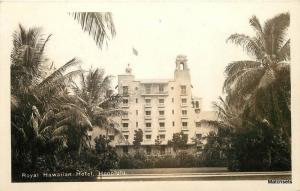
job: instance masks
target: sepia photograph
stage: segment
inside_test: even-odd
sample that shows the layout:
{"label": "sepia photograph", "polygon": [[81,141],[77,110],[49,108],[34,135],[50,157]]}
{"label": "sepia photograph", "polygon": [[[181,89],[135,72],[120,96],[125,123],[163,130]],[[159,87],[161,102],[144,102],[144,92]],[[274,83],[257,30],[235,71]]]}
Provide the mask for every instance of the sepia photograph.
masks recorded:
{"label": "sepia photograph", "polygon": [[107,2],[56,5],[49,3],[13,2],[0,2],[1,68],[1,74],[9,76],[5,81],[8,88],[5,94],[9,110],[5,110],[8,121],[2,128],[7,129],[1,136],[6,137],[5,165],[10,171],[3,171],[7,181],[14,185],[63,182],[98,182],[99,188],[105,182],[111,185],[125,182],[129,185],[164,182],[165,185],[187,181],[191,184],[222,183],[258,182],[285,190],[295,188],[293,170],[296,165],[293,157],[295,138],[294,130],[296,123],[291,121],[297,114],[292,96],[298,94],[293,88],[297,74],[292,71],[294,64],[291,48],[296,42],[293,35],[299,33],[292,25],[297,26],[292,3],[281,3],[258,1],[261,3],[240,2],[161,2],[116,2],[109,6]]}

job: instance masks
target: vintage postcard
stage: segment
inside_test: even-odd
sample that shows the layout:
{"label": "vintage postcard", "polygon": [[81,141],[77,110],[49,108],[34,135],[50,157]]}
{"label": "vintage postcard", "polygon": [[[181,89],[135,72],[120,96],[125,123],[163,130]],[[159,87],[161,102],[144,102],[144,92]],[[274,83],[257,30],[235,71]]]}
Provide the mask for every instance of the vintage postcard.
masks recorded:
{"label": "vintage postcard", "polygon": [[299,82],[299,19],[300,3],[296,1],[189,1],[152,1],[86,2],[82,1],[68,2],[40,2],[36,1],[20,2],[1,1],[0,5],[1,87],[1,111],[3,115],[1,131],[1,190],[36,190],[47,189],[63,190],[67,189],[76,190],[96,189],[127,190],[155,189],[160,190],[242,190],[299,190],[299,138]]}

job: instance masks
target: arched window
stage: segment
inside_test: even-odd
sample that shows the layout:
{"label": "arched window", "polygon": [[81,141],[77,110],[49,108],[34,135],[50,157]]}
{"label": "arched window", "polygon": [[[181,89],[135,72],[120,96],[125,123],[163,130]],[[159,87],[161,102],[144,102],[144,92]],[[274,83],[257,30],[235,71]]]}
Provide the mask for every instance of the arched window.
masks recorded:
{"label": "arched window", "polygon": [[184,70],[184,63],[182,61],[179,66],[180,71],[181,70]]}

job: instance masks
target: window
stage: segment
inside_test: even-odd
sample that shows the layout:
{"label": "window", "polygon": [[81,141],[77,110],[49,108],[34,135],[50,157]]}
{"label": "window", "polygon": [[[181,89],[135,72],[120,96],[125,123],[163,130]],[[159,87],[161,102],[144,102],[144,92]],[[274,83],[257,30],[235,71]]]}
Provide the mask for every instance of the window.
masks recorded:
{"label": "window", "polygon": [[159,104],[164,104],[164,99],[159,99]]}
{"label": "window", "polygon": [[196,105],[195,103],[197,109],[198,107],[199,109],[199,101],[196,101]]}
{"label": "window", "polygon": [[173,128],[175,126],[175,122],[173,120],[172,124]]}
{"label": "window", "polygon": [[187,99],[185,98],[183,98],[181,99],[182,103],[186,104],[187,103]]}
{"label": "window", "polygon": [[146,147],[146,151],[147,155],[150,155],[151,153],[151,147]]}
{"label": "window", "polygon": [[138,90],[138,87],[135,87],[135,90]]}
{"label": "window", "polygon": [[151,123],[146,123],[146,127],[149,127],[147,128],[151,127]]}
{"label": "window", "polygon": [[124,137],[127,141],[129,137],[129,135],[124,135]]}
{"label": "window", "polygon": [[151,99],[147,99],[145,100],[146,104],[151,104]]}
{"label": "window", "polygon": [[109,135],[109,140],[112,141],[114,140],[114,135]]}
{"label": "window", "polygon": [[202,134],[196,134],[196,138],[199,139],[203,138],[202,137]]}
{"label": "window", "polygon": [[127,154],[128,152],[128,148],[129,147],[125,146],[123,148],[123,153]]}
{"label": "window", "polygon": [[159,113],[160,116],[164,116],[164,113],[166,113],[162,110],[160,110]]}
{"label": "window", "polygon": [[122,126],[123,124],[123,128],[128,128],[128,123],[123,123]]}
{"label": "window", "polygon": [[123,116],[122,114],[122,118],[127,119],[128,119],[128,113],[126,112]]}
{"label": "window", "polygon": [[164,92],[164,85],[159,85],[159,91],[160,93]]}
{"label": "window", "polygon": [[186,86],[182,85],[181,88],[181,93],[182,95],[186,95]]}
{"label": "window", "polygon": [[171,87],[171,90],[174,90],[174,87]]}
{"label": "window", "polygon": [[138,115],[138,110],[136,110],[136,115]]}
{"label": "window", "polygon": [[138,127],[138,122],[136,122],[136,127]]}
{"label": "window", "polygon": [[138,98],[136,98],[136,103],[138,103]]}
{"label": "window", "polygon": [[201,122],[196,122],[196,127],[201,127]]}
{"label": "window", "polygon": [[182,110],[182,115],[186,116],[187,114],[187,110]]}
{"label": "window", "polygon": [[165,154],[165,147],[161,147],[160,150],[160,154],[163,155]]}
{"label": "window", "polygon": [[172,114],[174,114],[174,110],[172,110]]}
{"label": "window", "polygon": [[128,86],[123,86],[123,95],[126,95],[124,96],[128,95]]}
{"label": "window", "polygon": [[160,140],[163,140],[161,141],[165,140],[165,136],[166,135],[163,134],[159,135]]}
{"label": "window", "polygon": [[151,92],[151,85],[147,85],[149,84],[145,85],[146,94],[150,94]]}
{"label": "window", "polygon": [[150,140],[151,139],[151,135],[147,135],[145,136],[147,140]]}
{"label": "window", "polygon": [[182,61],[179,66],[179,69],[182,70],[184,69],[184,63]]}
{"label": "window", "polygon": [[160,122],[159,125],[161,128],[165,127],[165,123],[164,122]]}
{"label": "window", "polygon": [[149,111],[145,111],[146,116],[147,115],[151,115],[151,111],[147,110]]}
{"label": "window", "polygon": [[174,98],[172,98],[172,103],[174,103]]}
{"label": "window", "polygon": [[182,126],[185,127],[189,126],[188,125],[188,122],[182,122]]}
{"label": "window", "polygon": [[123,99],[123,103],[124,105],[128,105],[128,99]]}

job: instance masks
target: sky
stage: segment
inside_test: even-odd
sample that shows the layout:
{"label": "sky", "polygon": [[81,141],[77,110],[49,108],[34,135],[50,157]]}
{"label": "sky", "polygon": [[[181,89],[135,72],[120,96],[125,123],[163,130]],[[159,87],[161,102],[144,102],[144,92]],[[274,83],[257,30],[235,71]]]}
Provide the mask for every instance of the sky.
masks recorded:
{"label": "sky", "polygon": [[[112,11],[117,34],[103,49],[99,49],[91,37],[82,31],[80,26],[68,13],[68,5],[62,9],[51,6],[36,6],[5,3],[0,6],[0,35],[2,62],[10,64],[9,55],[12,48],[12,34],[17,28],[19,23],[26,27],[38,26],[43,28],[43,34],[52,34],[45,51],[48,58],[54,62],[55,66],[59,67],[75,56],[82,61],[82,69],[97,68],[104,68],[107,74],[116,76],[124,73],[126,67],[129,62],[136,79],[159,78],[173,78],[175,67],[175,59],[178,54],[185,54],[188,59],[188,67],[190,68],[193,88],[193,95],[203,98],[203,104],[204,110],[211,110],[212,102],[222,95],[222,87],[224,80],[224,70],[227,64],[236,60],[249,59],[241,48],[226,42],[226,40],[231,34],[238,33],[253,35],[253,31],[249,25],[249,19],[252,15],[256,15],[262,23],[277,14],[289,11],[289,4],[270,6],[266,3],[185,3],[152,3],[120,4],[107,10]],[[98,6],[93,6],[92,11],[104,11]],[[134,56],[132,52],[133,46],[138,52],[138,56]],[[112,86],[116,85],[117,77],[115,77]]]}

